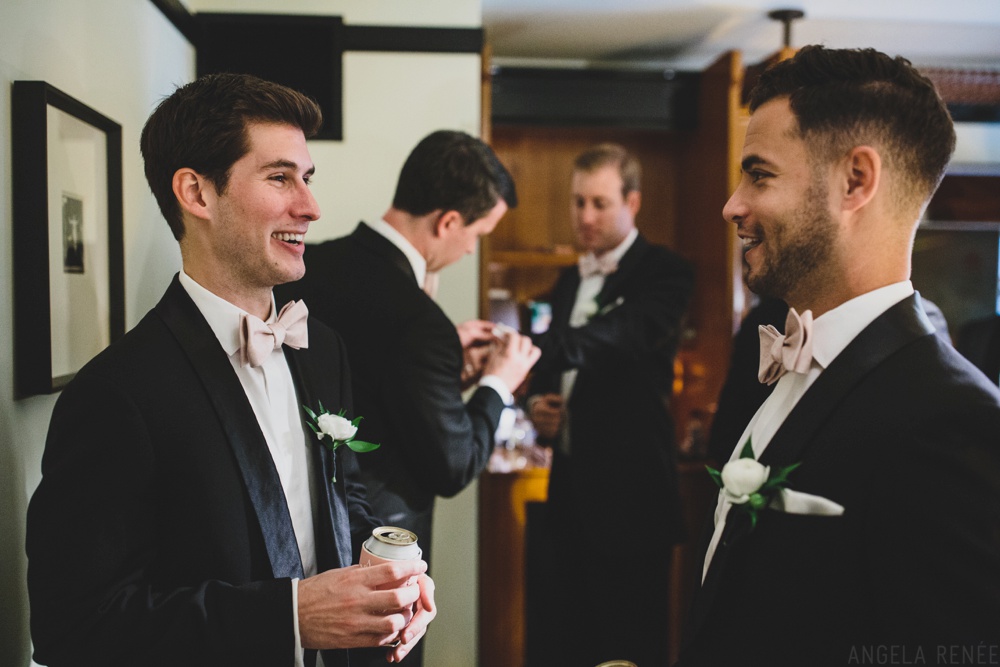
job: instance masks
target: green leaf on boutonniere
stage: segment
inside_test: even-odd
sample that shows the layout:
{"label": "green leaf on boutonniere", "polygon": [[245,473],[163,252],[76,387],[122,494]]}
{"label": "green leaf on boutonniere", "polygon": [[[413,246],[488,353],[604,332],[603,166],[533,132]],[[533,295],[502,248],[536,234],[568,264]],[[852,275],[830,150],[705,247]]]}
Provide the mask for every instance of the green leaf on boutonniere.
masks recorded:
{"label": "green leaf on boutonniere", "polygon": [[[345,415],[346,411],[342,409],[337,415],[333,415],[323,407],[321,401],[318,405],[318,411],[314,411],[304,404],[302,408],[309,417],[306,423],[317,436],[321,443],[333,453],[342,445],[346,444],[353,451],[357,453],[371,452],[379,448],[379,444],[355,440],[359,424],[362,419],[361,415],[350,421]],[[332,482],[336,483],[336,476],[331,477]]]}
{"label": "green leaf on boutonniere", "polygon": [[749,437],[741,450],[739,457],[726,463],[721,472],[708,466],[706,468],[712,479],[722,491],[723,498],[732,505],[733,509],[748,514],[752,530],[756,527],[759,513],[767,507],[775,495],[788,485],[788,475],[802,464],[798,463],[773,470],[757,461],[753,451],[751,440]]}

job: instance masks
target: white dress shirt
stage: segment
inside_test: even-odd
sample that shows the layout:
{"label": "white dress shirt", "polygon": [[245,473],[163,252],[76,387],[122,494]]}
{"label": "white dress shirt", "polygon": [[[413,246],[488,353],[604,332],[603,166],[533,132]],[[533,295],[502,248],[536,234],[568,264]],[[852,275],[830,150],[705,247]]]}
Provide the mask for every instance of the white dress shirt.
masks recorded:
{"label": "white dress shirt", "polygon": [[[586,324],[596,311],[596,298],[603,288],[605,281],[605,275],[597,274],[581,279],[568,325],[572,328],[578,328]],[[563,453],[569,455],[570,451],[568,408],[568,402],[579,370],[574,368],[563,372],[561,380],[561,393],[567,412],[560,432],[560,448]],[[633,228],[620,244],[607,253],[610,258],[618,262],[630,248],[638,236],[638,230]]]}
{"label": "white dress shirt", "polygon": [[[427,273],[427,265],[425,259],[406,237],[386,221],[380,219],[370,227],[392,243],[405,255],[413,270],[418,286],[423,286]],[[504,381],[495,375],[486,375],[481,377],[478,384],[492,389],[497,392],[506,407],[503,411],[494,438],[499,442],[510,438],[517,412],[513,409],[514,398],[512,392],[514,388],[508,387]]]}
{"label": "white dress shirt", "polygon": [[[239,328],[245,311],[210,292],[181,270],[179,281],[207,321],[229,358],[257,418],[280,479],[294,530],[305,578],[317,573],[316,554],[313,518],[315,492],[312,459],[307,448],[315,443],[308,438],[301,418],[295,386],[282,349],[274,350],[260,367],[241,366]],[[295,666],[300,667],[304,664],[298,624],[297,601],[297,580],[292,581],[293,622],[295,638]],[[273,322],[277,315],[273,298],[271,312],[266,322]]]}
{"label": "white dress shirt", "polygon": [[[735,445],[730,461],[737,459],[746,442],[750,437],[754,456],[758,459],[793,408],[826,367],[840,354],[855,337],[873,321],[892,306],[913,294],[912,284],[908,280],[880,288],[854,298],[825,313],[813,321],[813,363],[807,373],[786,372],[778,381],[774,390],[760,407]],[[703,582],[725,526],[726,517],[732,506],[720,490],[715,513],[715,529],[708,548],[703,566]]]}

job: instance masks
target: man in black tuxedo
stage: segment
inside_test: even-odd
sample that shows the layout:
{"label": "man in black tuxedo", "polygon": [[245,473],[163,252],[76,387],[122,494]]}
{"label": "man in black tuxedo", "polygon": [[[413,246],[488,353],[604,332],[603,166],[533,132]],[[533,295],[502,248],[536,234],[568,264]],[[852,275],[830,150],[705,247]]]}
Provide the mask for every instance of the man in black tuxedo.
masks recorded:
{"label": "man in black tuxedo", "polygon": [[[65,389],[54,409],[43,460],[43,478],[30,503],[27,524],[28,582],[35,660],[46,665],[315,665],[319,648],[324,666],[348,665],[348,648],[395,645],[393,659],[405,657],[435,615],[432,584],[421,561],[363,568],[351,565],[360,542],[376,526],[358,483],[355,454],[343,446],[333,454],[307,430],[301,405],[354,413],[343,346],[334,332],[306,316],[302,303],[277,313],[271,287],[302,276],[303,237],[320,212],[308,187],[314,168],[305,142],[322,123],[316,103],[287,88],[244,75],[212,75],[181,87],[158,106],[143,128],[141,145],[148,182],[180,246],[184,266],[159,302],[136,327],[86,365]],[[416,576],[418,585],[393,584]]]}
{"label": "man in black tuxedo", "polygon": [[[516,198],[512,179],[487,144],[463,132],[441,130],[424,137],[412,150],[401,169],[393,202],[382,218],[371,225],[361,222],[351,235],[305,248],[306,277],[279,289],[280,296],[305,299],[314,315],[335,329],[345,341],[354,383],[355,406],[364,419],[359,432],[365,440],[381,443],[379,449],[360,458],[362,479],[375,512],[389,523],[415,532],[429,560],[435,497],[452,497],[480,475],[495,447],[495,435],[505,408],[513,404],[513,395],[540,354],[529,338],[512,331],[497,338],[490,322],[474,320],[456,327],[423,287],[426,275],[435,273],[475,250],[478,239],[491,232]],[[463,399],[463,371],[469,365],[479,384],[466,403]],[[419,664],[418,651],[405,664]]]}
{"label": "man in black tuxedo", "polygon": [[[920,215],[940,181],[956,142],[952,122],[933,85],[906,61],[871,50],[833,50],[806,46],[796,56],[765,71],[750,97],[751,116],[742,156],[742,180],[722,212],[743,240],[748,286],[758,294],[783,299],[790,308],[783,337],[766,330],[759,377],[776,385],[732,448],[716,510],[706,535],[704,570],[679,664],[685,666],[900,664],[960,664],[962,655],[997,655],[1000,633],[1000,392],[933,329],[909,280],[912,241]],[[757,491],[763,480],[795,464],[785,486]]]}
{"label": "man in black tuxedo", "polygon": [[543,354],[533,373],[528,402],[530,415],[540,435],[554,444],[544,533],[552,541],[538,552],[552,556],[548,564],[529,563],[530,569],[547,568],[551,585],[539,595],[546,626],[528,628],[542,645],[538,665],[593,665],[613,659],[629,659],[642,667],[667,664],[669,572],[673,547],[682,537],[673,421],[668,406],[673,384],[673,363],[681,331],[681,322],[693,289],[693,271],[686,260],[664,247],[651,244],[636,231],[635,216],[641,206],[640,167],[637,159],[617,144],[602,144],[582,153],[574,162],[571,207],[573,230],[582,255],[580,266],[562,272],[551,294],[552,322],[548,331],[535,338]]}

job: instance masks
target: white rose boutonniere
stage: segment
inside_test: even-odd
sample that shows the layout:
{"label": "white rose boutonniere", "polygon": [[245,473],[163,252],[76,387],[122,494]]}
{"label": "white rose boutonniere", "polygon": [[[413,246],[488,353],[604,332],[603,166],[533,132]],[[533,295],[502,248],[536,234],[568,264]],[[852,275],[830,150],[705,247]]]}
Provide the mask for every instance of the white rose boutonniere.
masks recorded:
{"label": "white rose boutonniere", "polygon": [[771,467],[762,465],[755,458],[749,438],[742,450],[739,458],[725,464],[721,472],[706,465],[708,472],[722,491],[724,498],[740,510],[749,514],[752,530],[756,525],[759,511],[766,507],[777,493],[788,484],[787,476],[801,464],[797,463],[779,469],[772,474]]}
{"label": "white rose boutonniere", "polygon": [[[305,405],[301,406],[309,417],[307,424],[317,437],[331,452],[335,452],[338,447],[345,444],[353,451],[357,453],[363,453],[373,451],[379,448],[379,444],[356,440],[354,439],[362,417],[358,416],[353,420],[349,420],[344,415],[346,411],[342,410],[337,414],[333,414],[323,408],[322,403],[319,403],[318,414]],[[331,481],[336,482],[335,475]]]}

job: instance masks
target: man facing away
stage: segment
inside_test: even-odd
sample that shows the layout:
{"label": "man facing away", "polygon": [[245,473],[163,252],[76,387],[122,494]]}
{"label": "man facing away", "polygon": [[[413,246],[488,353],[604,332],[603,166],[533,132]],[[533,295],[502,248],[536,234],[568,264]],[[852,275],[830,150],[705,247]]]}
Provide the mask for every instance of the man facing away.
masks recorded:
{"label": "man facing away", "polygon": [[[391,645],[389,660],[403,659],[434,616],[433,585],[420,561],[364,568],[352,565],[356,545],[376,526],[358,481],[355,454],[342,446],[334,455],[307,432],[302,405],[355,414],[343,346],[335,334],[306,315],[301,303],[278,316],[271,287],[302,277],[303,239],[320,212],[308,187],[314,168],[305,140],[319,129],[321,116],[315,103],[292,90],[245,75],[212,75],[179,88],[156,108],[143,129],[141,141],[147,180],[180,246],[183,266],[160,301],[136,327],[85,366],[63,392],[54,409],[44,455],[42,480],[30,503],[27,522],[28,582],[35,660],[46,665],[314,665],[320,648],[325,666],[348,665],[348,648]],[[416,576],[417,585],[394,583]]]}
{"label": "man facing away", "polygon": [[[765,71],[750,98],[751,116],[742,155],[742,180],[722,212],[743,241],[748,285],[759,295],[783,299],[790,306],[784,337],[762,328],[761,379],[776,386],[735,443],[706,546],[702,585],[696,597],[679,665],[845,665],[890,659],[908,664],[955,664],[953,655],[1000,646],[1000,392],[933,329],[909,280],[912,243],[919,218],[943,174],[956,142],[952,122],[933,85],[906,61],[871,50],[833,50],[806,46],[793,58]],[[783,490],[759,486],[792,466]]]}
{"label": "man facing away", "polygon": [[[359,458],[362,477],[375,512],[389,523],[415,532],[429,562],[435,497],[453,497],[481,474],[494,448],[496,432],[505,408],[513,404],[513,395],[540,354],[529,338],[513,332],[495,336],[493,323],[475,320],[455,326],[422,287],[428,273],[435,273],[475,250],[479,238],[490,233],[516,198],[512,178],[489,147],[480,140],[462,132],[443,130],[426,135],[412,150],[401,169],[393,201],[381,219],[370,225],[363,222],[348,236],[305,248],[306,277],[279,290],[280,298],[302,298],[310,304],[311,313],[335,329],[345,341],[352,374],[356,411],[365,417],[359,431],[365,440],[381,443],[380,448]],[[472,376],[482,374],[468,401],[463,401],[463,371],[467,363],[473,366]],[[419,654],[413,654],[406,664],[419,664]]]}
{"label": "man facing away", "polygon": [[629,659],[641,667],[667,664],[669,579],[672,550],[682,535],[673,423],[668,406],[673,384],[673,362],[680,335],[682,319],[693,289],[693,271],[686,261],[665,247],[650,244],[635,228],[635,216],[641,205],[639,161],[618,144],[602,144],[585,151],[574,160],[570,209],[574,235],[583,254],[579,266],[562,271],[551,294],[552,325],[535,339],[543,352],[532,376],[528,406],[539,435],[553,443],[553,458],[546,511],[549,560],[528,564],[550,584],[541,594],[540,623],[528,629],[541,643],[538,665],[593,665],[613,659]]}

